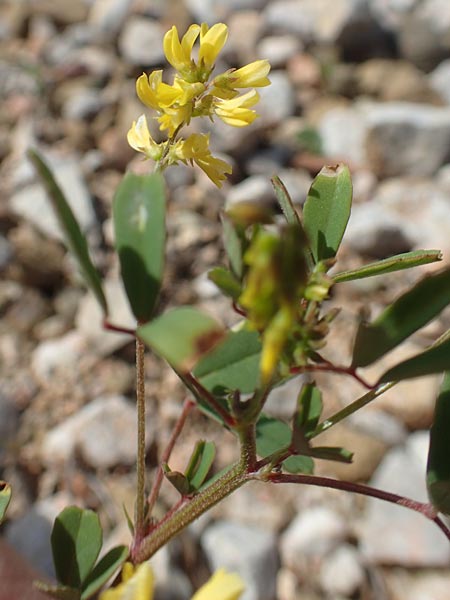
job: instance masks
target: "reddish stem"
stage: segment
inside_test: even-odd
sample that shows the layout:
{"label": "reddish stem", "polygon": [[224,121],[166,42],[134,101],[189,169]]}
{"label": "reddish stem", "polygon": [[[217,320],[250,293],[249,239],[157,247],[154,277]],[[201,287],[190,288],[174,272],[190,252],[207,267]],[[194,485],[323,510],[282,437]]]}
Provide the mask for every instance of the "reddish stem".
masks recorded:
{"label": "reddish stem", "polygon": [[225,424],[231,428],[235,427],[237,422],[235,418],[227,412],[224,408],[216,399],[195,377],[192,373],[187,373],[189,374],[183,375],[183,379],[187,381],[202,399],[221,417]]}
{"label": "reddish stem", "polygon": [[175,444],[184,426],[187,418],[190,412],[195,405],[194,401],[187,399],[183,405],[182,411],[176,422],[175,426],[172,432],[167,445],[162,455],[147,502],[149,515],[150,514],[157,500],[164,476],[163,467],[162,465],[168,462]]}
{"label": "reddish stem", "polygon": [[110,331],[126,334],[135,337],[136,333],[136,330],[115,325],[111,323],[106,319],[104,319],[103,322],[103,328]]}
{"label": "reddish stem", "polygon": [[352,377],[367,389],[371,390],[375,389],[376,385],[370,384],[357,373],[355,368],[351,367],[347,367],[331,364],[333,363],[325,362],[324,363],[300,366],[291,368],[290,371],[291,374],[300,374],[306,372],[322,371],[331,372],[339,374],[343,374],[348,375]]}
{"label": "reddish stem", "polygon": [[247,314],[244,310],[239,307],[235,301],[233,301],[232,306],[234,311],[241,316],[243,316],[244,318],[248,315]]}
{"label": "reddish stem", "polygon": [[431,504],[419,502],[409,498],[362,484],[345,481],[336,480],[331,478],[307,475],[297,474],[270,473],[263,478],[273,483],[293,483],[310,485],[335,489],[345,491],[379,499],[388,502],[405,507],[419,513],[436,524],[450,541],[450,530],[441,519],[438,515],[435,509]]}

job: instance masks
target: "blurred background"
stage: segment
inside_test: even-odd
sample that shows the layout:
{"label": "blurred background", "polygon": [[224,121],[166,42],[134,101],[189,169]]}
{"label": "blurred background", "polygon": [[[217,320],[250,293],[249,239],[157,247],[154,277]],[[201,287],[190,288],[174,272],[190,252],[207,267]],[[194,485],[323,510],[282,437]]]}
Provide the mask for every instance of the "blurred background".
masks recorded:
{"label": "blurred background", "polygon": [[[265,57],[272,63],[271,86],[261,90],[260,117],[250,128],[234,129],[217,122],[211,127],[211,149],[233,163],[233,175],[220,191],[201,172],[181,166],[166,171],[170,191],[168,267],[160,306],[196,303],[230,324],[236,317],[204,273],[223,259],[218,215],[225,202],[256,200],[275,205],[269,177],[277,172],[300,207],[313,177],[325,163],[348,162],[354,178],[354,207],[340,257],[342,269],[417,248],[441,248],[445,265],[450,262],[450,1],[437,0],[0,0],[0,478],[13,484],[14,498],[1,535],[38,570],[52,576],[49,536],[53,519],[65,505],[76,503],[99,511],[106,534],[106,546],[130,541],[121,506],[133,512],[135,433],[133,345],[126,336],[103,331],[95,301],[84,289],[72,261],[65,250],[50,207],[23,152],[30,146],[38,146],[51,164],[89,240],[95,260],[104,275],[116,324],[129,325],[131,317],[118,280],[118,267],[112,248],[111,201],[125,169],[151,169],[126,143],[126,131],[144,110],[135,94],[135,79],[142,73],[166,66],[162,48],[163,35],[174,23],[182,34],[191,22],[226,22],[230,36],[217,67],[219,71]],[[269,487],[255,484],[244,487],[156,555],[159,600],[185,600],[217,565],[241,572],[247,582],[246,600],[449,600],[450,548],[442,534],[422,517],[403,509],[333,491],[292,486]],[[365,482],[426,501],[424,475],[428,437],[439,379],[431,377],[401,384],[346,423],[331,429],[323,444],[343,444],[356,454],[352,466],[317,462],[317,473]],[[362,307],[373,315],[432,267],[345,284],[335,291],[336,302],[343,307],[326,355],[342,363],[349,353],[356,317]],[[147,356],[149,474],[181,408],[184,390],[160,360]],[[193,416],[172,457],[171,468],[181,469],[198,436],[218,441],[217,470],[234,458],[234,440],[200,415]],[[358,385],[341,377],[320,378],[328,415],[365,392]],[[450,327],[449,311],[439,321],[423,329],[397,351],[394,359],[412,355]],[[289,420],[300,381],[294,381],[270,395],[269,413]],[[159,511],[175,500],[176,493],[165,486]],[[372,381],[386,365],[376,365],[364,373]]]}

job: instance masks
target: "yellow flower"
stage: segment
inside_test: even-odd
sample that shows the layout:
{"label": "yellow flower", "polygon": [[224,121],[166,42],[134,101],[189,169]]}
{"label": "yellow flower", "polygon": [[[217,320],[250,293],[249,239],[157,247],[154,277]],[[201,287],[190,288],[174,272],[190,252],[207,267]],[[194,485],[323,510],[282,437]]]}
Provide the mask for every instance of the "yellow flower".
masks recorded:
{"label": "yellow flower", "polygon": [[145,115],[141,115],[137,121],[133,122],[132,126],[127,134],[127,139],[130,146],[137,151],[145,154],[149,158],[151,158],[156,161],[160,159],[162,154],[162,145],[157,143],[153,140],[149,131]]}
{"label": "yellow flower", "polygon": [[[165,55],[169,63],[188,81],[192,83],[199,81],[203,82],[207,80],[219,53],[223,47],[228,37],[228,29],[226,25],[221,23],[215,24],[211,28],[205,22],[201,26],[192,24],[180,42],[178,31],[175,25],[164,36],[163,46]],[[200,34],[200,44],[198,56],[198,67],[191,57],[193,47]]]}
{"label": "yellow flower", "polygon": [[184,72],[188,73],[194,65],[191,56],[193,46],[200,32],[200,25],[194,24],[190,26],[180,43],[178,32],[176,26],[173,26],[164,36],[163,44],[164,52],[168,62],[178,71],[182,73]]}
{"label": "yellow flower", "polygon": [[253,122],[258,116],[255,111],[249,109],[259,101],[259,95],[254,89],[235,98],[227,100],[222,100],[216,103],[214,110],[218,117],[228,124],[237,127],[241,127],[246,126]]}
{"label": "yellow flower", "polygon": [[199,61],[205,68],[211,70],[214,66],[217,57],[226,42],[228,35],[228,29],[226,25],[222,23],[215,24],[210,29],[207,24],[205,23],[201,24],[200,38]]}
{"label": "yellow flower", "polygon": [[139,98],[143,104],[155,110],[162,110],[171,106],[183,97],[183,90],[178,87],[168,85],[162,81],[162,70],[155,70],[148,76],[144,73],[136,80],[136,91]]}
{"label": "yellow flower", "polygon": [[100,594],[100,600],[153,600],[153,595],[154,579],[153,572],[148,561],[141,564],[135,569],[131,563],[125,563],[122,569],[122,583],[116,587],[105,591]]}
{"label": "yellow flower", "polygon": [[232,170],[231,166],[227,162],[213,156],[210,151],[209,146],[209,135],[201,134],[193,134],[184,141],[179,141],[174,148],[174,156],[179,160],[185,163],[190,162],[191,164],[194,162],[202,169],[215,185],[221,187],[222,183],[226,178],[226,174],[230,174]]}
{"label": "yellow flower", "polygon": [[[100,600],[153,600],[154,586],[154,579],[151,567],[147,561],[134,568],[131,563],[125,563],[122,572],[122,582],[119,586],[105,591],[100,594]],[[243,583],[239,576],[227,573],[225,570],[221,569],[214,574],[209,581],[196,592],[191,600],[238,600],[244,589]]]}
{"label": "yellow flower", "polygon": [[213,82],[215,86],[229,90],[233,90],[237,88],[264,87],[270,85],[270,81],[267,76],[270,70],[270,63],[266,60],[258,60],[238,69],[232,69],[216,77]]}
{"label": "yellow flower", "polygon": [[227,573],[224,569],[220,569],[212,576],[208,582],[197,591],[192,598],[192,600],[238,600],[245,589],[243,583],[239,576],[235,574]]}

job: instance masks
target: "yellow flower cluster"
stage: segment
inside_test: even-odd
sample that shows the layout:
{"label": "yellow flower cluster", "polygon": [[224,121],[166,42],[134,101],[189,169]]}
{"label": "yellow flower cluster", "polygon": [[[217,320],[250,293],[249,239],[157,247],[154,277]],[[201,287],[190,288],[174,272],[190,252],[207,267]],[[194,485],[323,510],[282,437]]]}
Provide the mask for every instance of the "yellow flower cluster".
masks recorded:
{"label": "yellow flower cluster", "polygon": [[[105,591],[100,596],[100,600],[153,600],[154,590],[154,578],[152,570],[148,562],[144,562],[135,568],[131,563],[125,563],[122,572],[122,583],[116,587]],[[221,569],[211,577],[209,581],[196,592],[191,600],[238,600],[245,589],[242,581],[238,575],[227,573],[225,570]]]}
{"label": "yellow flower cluster", "polygon": [[[209,147],[209,137],[204,134],[194,134],[185,140],[175,138],[182,127],[189,124],[193,117],[207,117],[212,119],[216,116],[229,125],[241,128],[252,123],[257,116],[253,108],[260,98],[255,88],[270,85],[268,77],[270,66],[267,60],[257,60],[239,69],[231,69],[211,79],[216,60],[228,37],[228,27],[221,23],[210,26],[192,24],[180,41],[175,25],[166,33],[164,39],[164,51],[168,61],[176,71],[172,85],[163,82],[163,70],[155,70],[149,75],[143,74],[137,79],[136,86],[137,95],[144,105],[156,111],[160,130],[167,132],[168,140],[158,144],[151,137],[145,115],[140,116],[128,132],[128,142],[136,150],[157,161],[161,169],[178,162],[196,163],[218,187],[231,171],[231,165],[211,155]],[[199,40],[197,59],[192,58],[194,45]],[[243,94],[238,91],[244,88],[254,88]]]}

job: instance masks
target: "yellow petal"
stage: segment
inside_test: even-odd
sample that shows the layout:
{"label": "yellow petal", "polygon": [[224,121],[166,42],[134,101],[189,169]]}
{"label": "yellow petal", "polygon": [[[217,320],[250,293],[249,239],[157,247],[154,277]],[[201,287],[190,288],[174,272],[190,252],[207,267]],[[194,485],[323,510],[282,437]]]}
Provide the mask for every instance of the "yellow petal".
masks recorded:
{"label": "yellow petal", "polygon": [[238,600],[245,588],[242,579],[236,574],[227,573],[224,569],[220,569],[211,577],[209,581],[196,592],[192,598],[192,600]]}
{"label": "yellow petal", "polygon": [[270,70],[270,63],[266,60],[257,60],[241,68],[234,71],[229,75],[232,83],[232,87],[238,88],[253,87],[263,87],[271,84],[267,76]]}
{"label": "yellow petal", "polygon": [[185,62],[190,63],[191,59],[191,55],[192,49],[194,44],[197,39],[200,32],[200,26],[196,24],[192,24],[189,28],[185,35],[182,37],[181,45],[184,57]]}
{"label": "yellow petal", "polygon": [[154,579],[152,570],[148,562],[139,565],[130,577],[130,570],[125,563],[123,570],[123,583],[116,587],[105,591],[100,594],[99,600],[153,600],[153,595]]}
{"label": "yellow petal", "polygon": [[141,115],[136,122],[133,122],[132,126],[127,134],[127,140],[130,146],[137,151],[143,153],[148,157],[157,160],[160,158],[161,150],[159,146],[152,138],[149,131],[145,115]]}
{"label": "yellow petal", "polygon": [[206,24],[202,24],[200,34],[200,39],[199,60],[202,61],[207,68],[211,68],[213,67],[217,57],[224,45],[228,36],[228,29],[226,25],[222,23],[218,23],[209,28]]}
{"label": "yellow petal", "polygon": [[174,26],[165,34],[163,42],[163,47],[165,55],[168,61],[175,69],[180,70],[184,68],[185,64],[184,55],[182,47],[179,38],[178,32],[176,26]]}
{"label": "yellow petal", "polygon": [[142,74],[136,81],[136,91],[139,98],[143,104],[155,110],[159,109],[158,108],[158,102],[155,90],[150,86],[149,79],[146,74]]}

